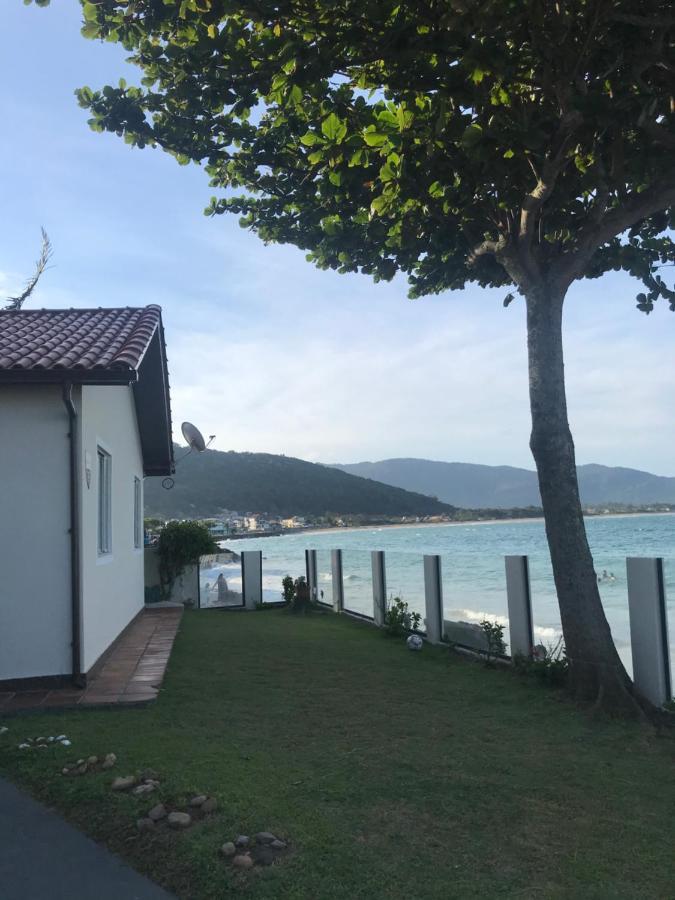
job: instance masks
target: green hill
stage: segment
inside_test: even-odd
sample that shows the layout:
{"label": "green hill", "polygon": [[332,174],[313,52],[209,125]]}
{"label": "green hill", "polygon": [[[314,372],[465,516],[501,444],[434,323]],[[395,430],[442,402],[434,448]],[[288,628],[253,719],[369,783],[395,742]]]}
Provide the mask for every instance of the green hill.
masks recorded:
{"label": "green hill", "polygon": [[290,457],[261,453],[243,453],[209,450],[201,454],[193,453],[180,460],[186,448],[175,448],[178,461],[173,490],[162,489],[160,478],[148,478],[145,482],[145,514],[172,518],[213,516],[225,509],[274,515],[305,515],[320,516],[325,514],[373,516],[422,516],[454,513],[454,508],[433,498],[345,473],[333,468]]}

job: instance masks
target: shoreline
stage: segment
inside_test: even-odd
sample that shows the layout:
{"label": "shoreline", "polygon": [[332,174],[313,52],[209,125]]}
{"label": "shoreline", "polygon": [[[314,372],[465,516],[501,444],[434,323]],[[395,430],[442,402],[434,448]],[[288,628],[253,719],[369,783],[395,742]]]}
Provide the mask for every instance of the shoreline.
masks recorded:
{"label": "shoreline", "polygon": [[[499,519],[477,519],[461,521],[439,522],[389,523],[350,526],[312,527],[279,533],[248,536],[244,534],[237,535],[233,540],[252,540],[318,534],[329,534],[359,531],[375,531],[386,529],[477,526],[531,523],[544,523],[544,516],[536,517],[519,517]],[[643,516],[675,516],[675,512],[660,512],[637,511],[629,512],[585,515],[584,520],[629,518]],[[230,535],[217,543],[223,543],[234,538]]]}

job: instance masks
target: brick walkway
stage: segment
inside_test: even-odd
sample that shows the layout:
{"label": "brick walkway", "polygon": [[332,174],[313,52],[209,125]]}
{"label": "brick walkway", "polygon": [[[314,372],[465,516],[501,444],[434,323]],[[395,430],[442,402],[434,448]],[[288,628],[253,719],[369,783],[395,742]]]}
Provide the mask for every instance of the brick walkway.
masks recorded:
{"label": "brick walkway", "polygon": [[146,609],[113,648],[103,663],[88,680],[86,689],[80,690],[70,687],[47,690],[0,692],[0,714],[25,709],[115,704],[129,704],[152,701],[157,697],[183,612],[182,608]]}

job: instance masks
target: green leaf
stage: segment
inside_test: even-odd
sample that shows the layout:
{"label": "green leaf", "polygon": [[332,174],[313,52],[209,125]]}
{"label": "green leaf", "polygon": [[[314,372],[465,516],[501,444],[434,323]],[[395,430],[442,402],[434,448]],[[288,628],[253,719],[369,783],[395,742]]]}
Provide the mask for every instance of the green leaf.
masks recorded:
{"label": "green leaf", "polygon": [[392,201],[387,197],[381,194],[381,196],[374,198],[371,204],[371,213],[378,215],[384,213],[390,205]]}
{"label": "green leaf", "polygon": [[366,143],[370,146],[376,147],[377,146],[381,146],[388,142],[388,135],[380,132],[372,131],[366,131],[363,136]]}
{"label": "green leaf", "polygon": [[321,125],[322,132],[329,141],[340,143],[347,133],[347,126],[335,113],[331,113],[328,117],[324,119]]}
{"label": "green leaf", "polygon": [[315,133],[311,132],[308,132],[300,137],[300,141],[303,145],[308,146],[313,146],[318,143],[323,143],[322,139]]}
{"label": "green leaf", "polygon": [[515,152],[511,149],[509,149],[504,152],[503,157],[503,158],[508,159],[512,158],[515,156]]}
{"label": "green leaf", "polygon": [[444,194],[444,189],[439,181],[434,181],[430,186],[428,190],[429,195],[435,198],[441,198]]}
{"label": "green leaf", "polygon": [[480,141],[483,135],[483,130],[481,126],[477,124],[470,124],[465,130],[460,141],[460,145],[465,149],[469,150],[475,147]]}

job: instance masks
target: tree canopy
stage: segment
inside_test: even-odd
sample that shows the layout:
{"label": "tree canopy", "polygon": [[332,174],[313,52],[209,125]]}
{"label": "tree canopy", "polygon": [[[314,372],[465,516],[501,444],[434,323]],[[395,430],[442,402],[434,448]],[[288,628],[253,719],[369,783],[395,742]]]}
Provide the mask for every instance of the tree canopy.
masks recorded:
{"label": "tree canopy", "polygon": [[183,163],[203,163],[218,193],[207,212],[234,212],[265,241],[290,242],[308,251],[308,258],[320,267],[390,279],[399,270],[408,274],[412,296],[462,287],[469,281],[492,286],[515,284],[524,291],[544,273],[567,286],[574,278],[623,268],[645,283],[637,304],[646,313],[660,296],[675,310],[675,294],[660,277],[659,268],[673,259],[672,210],[675,193],[675,135],[673,34],[675,18],[668,0],[574,0],[562,3],[551,0],[422,0],[410,5],[391,0],[300,1],[235,3],[224,0],[83,0],[85,36],[122,42],[143,72],[141,86],[119,85],[77,92],[95,130],[117,132],[134,146],[159,145]]}

